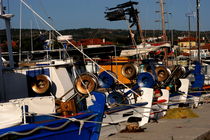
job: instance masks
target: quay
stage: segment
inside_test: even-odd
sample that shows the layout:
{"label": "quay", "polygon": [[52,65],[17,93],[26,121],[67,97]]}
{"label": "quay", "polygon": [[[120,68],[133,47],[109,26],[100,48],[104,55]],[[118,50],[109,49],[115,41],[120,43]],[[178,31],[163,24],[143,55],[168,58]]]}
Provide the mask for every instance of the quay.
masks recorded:
{"label": "quay", "polygon": [[[202,105],[198,106],[198,108],[192,109],[194,113],[195,113],[200,117],[196,118],[175,119],[161,119],[157,121],[159,122],[151,122],[141,127],[145,128],[144,132],[126,133],[119,133],[121,132],[114,133],[110,136],[102,136],[101,135],[100,140],[210,140],[210,103],[205,103]],[[125,127],[125,125],[120,125],[122,126],[114,126],[113,125],[113,130],[103,130],[102,128],[102,131],[116,131],[114,128],[118,127],[118,129]]]}

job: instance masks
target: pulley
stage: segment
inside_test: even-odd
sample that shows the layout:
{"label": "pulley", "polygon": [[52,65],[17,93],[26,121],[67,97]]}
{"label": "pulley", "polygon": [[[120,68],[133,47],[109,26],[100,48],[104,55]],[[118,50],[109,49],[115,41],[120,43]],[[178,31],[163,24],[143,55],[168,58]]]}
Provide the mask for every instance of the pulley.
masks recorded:
{"label": "pulley", "polygon": [[144,87],[151,88],[154,86],[155,82],[155,80],[152,74],[148,72],[145,72],[138,74],[137,79],[137,83],[140,87]]}
{"label": "pulley", "polygon": [[134,64],[128,63],[124,65],[123,64],[121,71],[123,76],[129,79],[133,79],[136,75],[137,74],[137,70],[135,66],[133,65]]}
{"label": "pulley", "polygon": [[52,83],[50,79],[47,75],[40,74],[40,75],[35,76],[33,79],[31,83],[31,87],[34,92],[38,94],[42,94],[46,92],[47,92],[50,87]]}
{"label": "pulley", "polygon": [[164,81],[168,78],[171,73],[169,69],[163,66],[159,66],[155,68],[155,70],[157,77],[158,81],[162,82],[163,81]]}
{"label": "pulley", "polygon": [[79,75],[75,80],[74,85],[77,92],[81,94],[86,95],[96,89],[98,85],[98,81],[95,75],[94,75],[90,73],[86,73]]}
{"label": "pulley", "polygon": [[112,77],[115,77],[117,80],[117,76],[114,72],[110,71],[104,71],[100,73],[98,78],[100,87],[105,88],[109,88],[113,85],[114,85],[116,80]]}

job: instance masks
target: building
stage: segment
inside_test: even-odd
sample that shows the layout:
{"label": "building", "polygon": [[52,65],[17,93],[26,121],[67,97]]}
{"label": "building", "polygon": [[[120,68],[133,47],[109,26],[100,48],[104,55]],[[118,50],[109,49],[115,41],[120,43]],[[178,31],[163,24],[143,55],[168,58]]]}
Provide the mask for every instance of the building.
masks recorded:
{"label": "building", "polygon": [[178,46],[183,47],[191,47],[189,46],[194,47],[196,46],[196,39],[192,37],[180,37],[182,38],[178,38]]}
{"label": "building", "polygon": [[[191,46],[193,48],[197,47],[196,46],[196,38],[192,37],[178,37],[178,46],[183,47],[190,47]],[[200,43],[201,46],[205,45],[205,41],[204,43],[205,38],[203,38],[199,41],[201,41],[201,45]]]}

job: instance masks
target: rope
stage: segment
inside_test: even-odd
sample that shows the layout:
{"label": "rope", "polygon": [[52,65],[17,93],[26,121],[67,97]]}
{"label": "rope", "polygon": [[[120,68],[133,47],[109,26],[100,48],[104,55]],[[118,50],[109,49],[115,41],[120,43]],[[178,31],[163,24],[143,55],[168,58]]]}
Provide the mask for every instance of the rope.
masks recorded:
{"label": "rope", "polygon": [[71,121],[68,121],[66,122],[62,125],[54,128],[45,126],[36,127],[36,128],[30,131],[26,132],[20,132],[12,131],[5,133],[1,135],[0,134],[0,138],[1,138],[10,134],[18,135],[23,136],[29,135],[39,130],[44,129],[52,131],[55,131],[63,128],[68,125]]}
{"label": "rope", "polygon": [[[153,109],[152,107],[136,106],[137,105],[119,104],[119,105],[131,106],[131,107],[136,107],[132,109],[143,116],[144,117],[151,118],[145,115],[143,113],[153,113],[154,115],[155,113],[159,113],[164,111],[167,111],[168,109],[163,109],[162,107],[160,110],[157,111],[152,111]],[[144,111],[144,112],[140,112],[138,110],[136,110],[136,108],[145,108],[145,109],[150,109],[151,111]],[[118,115],[118,113],[114,113],[112,115]],[[151,111],[152,111],[152,112]]]}
{"label": "rope", "polygon": [[[110,122],[103,122],[93,121],[89,121],[90,119],[98,115],[93,115],[83,120],[79,120],[74,118],[68,118],[60,116],[58,116],[50,114],[38,114],[39,115],[45,115],[57,118],[62,119],[66,119],[70,121],[79,121],[77,122],[83,121],[89,123],[103,124],[110,124]],[[30,114],[36,114],[38,113],[27,113]]]}
{"label": "rope", "polygon": [[[186,96],[185,93],[178,92],[176,93],[180,94],[180,96],[186,97],[190,96],[191,97],[198,97],[196,96],[187,94]],[[202,91],[192,91],[188,91],[188,93],[193,93],[202,92]],[[203,92],[205,92],[207,91],[203,91]]]}
{"label": "rope", "polygon": [[[1,138],[10,134],[18,135],[22,136],[29,135],[41,129],[47,129],[45,130],[55,131],[61,129],[65,127],[71,122],[75,122],[75,121],[80,123],[79,134],[80,134],[82,127],[85,124],[83,123],[88,123],[105,124],[114,125],[113,123],[109,122],[105,122],[89,121],[89,120],[98,115],[94,114],[96,115],[92,115],[87,118],[83,120],[79,120],[75,118],[68,118],[60,116],[49,114],[30,113],[26,113],[29,115],[33,114],[40,115],[45,115],[61,119],[67,119],[68,121],[61,125],[57,127],[40,126],[35,128],[35,129],[32,130],[27,132],[18,132],[12,131],[5,133],[1,135],[0,134],[0,138]],[[136,107],[133,109],[138,113],[145,117],[146,117],[150,118],[149,117],[144,115],[143,113],[151,113],[151,111],[140,112],[135,109],[136,108],[144,108],[153,110],[152,109],[151,107],[145,107],[132,105],[124,104],[118,104],[121,105]],[[167,111],[162,109],[157,111],[152,111],[152,113],[158,113],[162,111]],[[116,114],[115,112],[114,114]]]}
{"label": "rope", "polygon": [[[89,120],[98,115],[92,115],[87,118],[83,120],[79,120],[74,118],[67,118],[59,116],[47,114],[49,116],[50,116],[62,119],[67,119],[68,121],[61,125],[57,127],[56,127],[40,126],[33,129],[33,130],[26,132],[22,132],[10,131],[1,135],[0,134],[0,138],[1,138],[10,134],[12,134],[16,135],[23,136],[29,135],[39,130],[44,129],[52,131],[56,131],[61,129],[67,126],[70,122],[74,122],[76,121],[80,123],[79,134],[80,136],[81,130],[85,122],[92,123],[96,123],[101,124],[101,122],[91,121],[87,121]],[[47,115],[45,114],[38,114],[41,115]],[[35,114],[33,113],[27,113],[30,114]]]}
{"label": "rope", "polygon": [[210,92],[210,90],[205,90],[204,88],[204,91],[190,91],[188,92],[193,93],[201,92],[204,93],[202,92],[206,93]]}
{"label": "rope", "polygon": [[[20,1],[30,10],[38,17],[47,25],[51,28],[60,36],[61,36],[63,35],[59,32],[51,25],[45,20],[36,12],[27,4],[25,4],[27,3],[23,0]],[[102,67],[93,60],[86,54],[84,53],[72,43],[68,40],[65,40],[71,45],[82,54],[97,66],[100,67],[100,68],[108,73],[107,70]],[[117,78],[112,75],[109,76],[111,76],[121,84],[125,87],[129,89],[130,89],[130,88],[121,81],[117,79]],[[137,93],[131,89],[131,91],[138,96],[139,96],[138,93]],[[69,58],[69,55],[66,49],[64,49],[68,56]]]}
{"label": "rope", "polygon": [[120,107],[120,105],[129,106],[137,108],[141,108],[152,109],[152,107],[139,106],[134,105],[130,104],[118,104]]}
{"label": "rope", "polygon": [[89,117],[83,120],[79,120],[75,118],[68,118],[60,116],[58,116],[50,114],[45,114],[31,113],[27,113],[30,114],[44,115],[45,115],[57,118],[62,119],[66,119],[70,121],[79,121],[77,122],[83,121],[89,123],[103,124],[110,124],[110,122],[103,122],[93,121],[89,121],[90,119],[98,115],[92,115]]}
{"label": "rope", "polygon": [[[75,118],[68,118],[60,116],[53,115],[49,114],[46,115],[49,116],[50,116],[61,119],[67,119],[68,121],[61,125],[57,127],[40,126],[35,128],[35,129],[32,130],[27,132],[22,132],[10,131],[1,135],[0,134],[0,138],[2,138],[6,136],[11,134],[16,135],[22,136],[29,135],[39,130],[44,129],[52,131],[56,131],[61,129],[67,126],[69,123],[74,122],[76,121],[80,123],[79,131],[79,135],[81,134],[81,130],[85,122],[91,123],[102,124],[116,125],[110,122],[104,122],[90,121],[89,120],[98,115],[94,114],[96,115],[92,115],[87,118],[83,120],[79,120]],[[163,112],[163,111],[167,111],[169,109],[164,109],[160,108],[162,109],[157,111],[154,111],[150,112],[152,111],[139,112],[139,111],[135,109],[138,108],[144,108],[153,110],[153,108],[149,107],[145,107],[133,105],[123,104],[118,104],[121,105],[136,107],[133,109],[138,113],[142,115],[144,117],[150,118],[150,116],[147,116],[142,113],[154,113],[152,114]],[[47,114],[30,113],[27,114],[36,114],[41,115],[45,115]],[[117,115],[119,114],[115,113],[113,113]]]}

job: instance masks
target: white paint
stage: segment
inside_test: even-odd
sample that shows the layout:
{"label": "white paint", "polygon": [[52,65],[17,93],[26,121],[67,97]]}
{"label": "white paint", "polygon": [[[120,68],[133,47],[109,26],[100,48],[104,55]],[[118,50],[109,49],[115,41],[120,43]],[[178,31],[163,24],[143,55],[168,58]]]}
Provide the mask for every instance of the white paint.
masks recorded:
{"label": "white paint", "polygon": [[47,114],[51,114],[55,113],[55,100],[53,96],[46,96],[42,97],[34,97],[28,98],[16,99],[10,100],[10,102],[19,104],[21,106],[26,105],[24,106],[28,106],[28,112],[30,113]]}
{"label": "white paint", "polygon": [[21,106],[19,104],[11,103],[13,102],[9,102],[5,103],[0,103],[0,129],[1,129],[17,125],[21,123],[22,121],[22,113]]}

